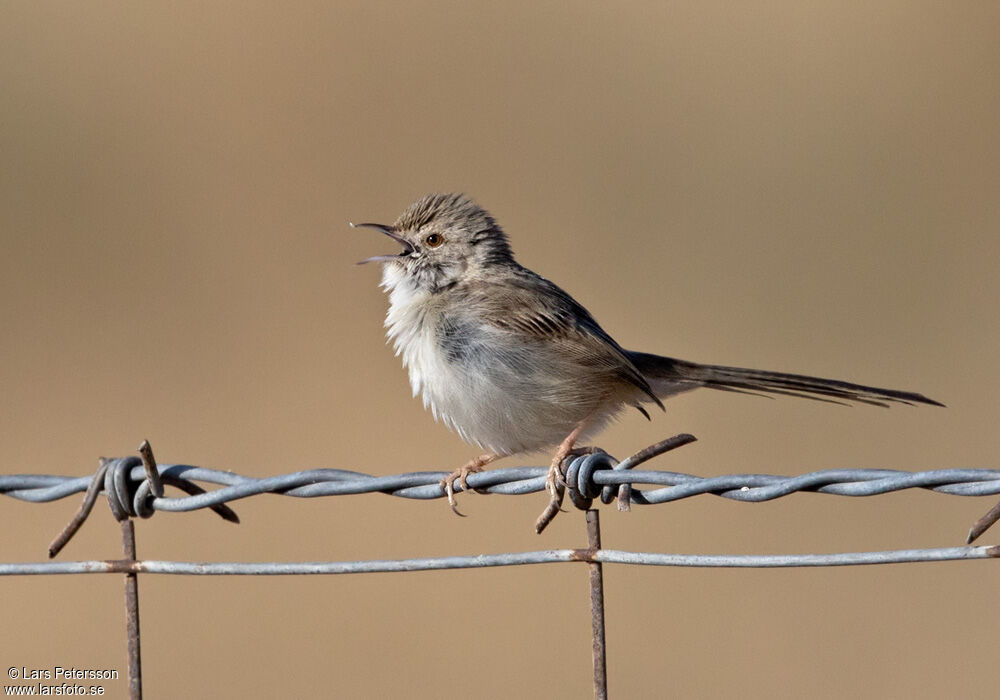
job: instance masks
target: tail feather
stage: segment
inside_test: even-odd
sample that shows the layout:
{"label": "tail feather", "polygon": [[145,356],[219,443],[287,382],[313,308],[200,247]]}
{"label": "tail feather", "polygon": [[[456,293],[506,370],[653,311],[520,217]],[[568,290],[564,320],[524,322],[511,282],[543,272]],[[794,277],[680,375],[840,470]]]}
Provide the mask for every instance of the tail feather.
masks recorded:
{"label": "tail feather", "polygon": [[842,381],[795,374],[712,365],[704,365],[646,353],[627,351],[629,357],[643,376],[647,379],[655,394],[661,398],[700,387],[704,387],[745,393],[786,395],[848,405],[852,402],[887,407],[892,403],[912,404],[945,405],[918,393],[873,387]]}

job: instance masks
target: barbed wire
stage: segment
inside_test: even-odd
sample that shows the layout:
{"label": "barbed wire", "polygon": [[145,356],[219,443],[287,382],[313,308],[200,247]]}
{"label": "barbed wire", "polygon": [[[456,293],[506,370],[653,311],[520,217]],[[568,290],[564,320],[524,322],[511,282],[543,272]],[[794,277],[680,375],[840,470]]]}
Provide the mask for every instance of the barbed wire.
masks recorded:
{"label": "barbed wire", "polygon": [[[735,474],[707,477],[668,471],[622,471],[609,466],[587,473],[582,466],[597,466],[610,457],[601,453],[571,459],[566,480],[581,493],[592,493],[595,487],[654,485],[664,488],[631,492],[631,503],[644,505],[664,503],[706,494],[744,502],[768,501],[802,491],[845,496],[870,496],[914,488],[961,496],[1000,495],[1000,469],[941,469],[913,472],[885,469],[825,469],[797,476],[762,474]],[[185,512],[214,506],[265,493],[302,498],[378,493],[413,499],[433,499],[445,497],[439,483],[449,471],[425,471],[379,476],[341,469],[319,468],[260,478],[245,476],[233,472],[182,464],[160,465],[158,474],[168,482],[175,480],[222,485],[217,490],[181,497],[152,497],[139,458],[126,457],[107,460],[115,474],[111,494],[116,502],[134,515],[147,518],[154,511]],[[35,474],[0,475],[0,494],[26,502],[49,502],[86,491],[93,478]],[[469,489],[495,494],[516,495],[543,491],[547,467],[516,467],[495,469],[468,476]],[[578,476],[575,482],[569,480],[574,471]],[[614,496],[601,499],[608,504]]]}
{"label": "barbed wire", "polygon": [[[180,512],[211,508],[227,521],[240,522],[237,516],[226,504],[237,500],[266,493],[303,498],[379,493],[410,499],[433,499],[445,497],[440,481],[450,472],[424,471],[378,476],[342,469],[313,469],[260,478],[185,464],[156,465],[147,441],[140,446],[141,457],[102,459],[97,475],[79,477],[37,474],[0,475],[0,494],[27,502],[48,502],[86,491],[85,505],[50,549],[50,557],[60,550],[85,519],[98,495],[103,490],[117,520],[150,516],[156,511]],[[620,462],[602,450],[569,458],[564,462],[568,492],[575,506],[585,510],[596,497],[608,504],[617,497],[620,510],[628,510],[631,504],[647,505],[669,502],[706,494],[744,502],[762,502],[801,492],[861,497],[917,488],[953,495],[976,496],[1000,494],[1000,469],[942,469],[914,472],[886,469],[827,469],[796,476],[765,474],[731,474],[706,478],[682,472],[635,470],[636,465],[695,440],[690,434],[679,434],[651,446]],[[547,467],[516,467],[491,470],[468,475],[468,488],[479,492],[512,495],[532,493],[544,490]],[[175,486],[189,495],[174,498],[164,495],[163,484]],[[989,526],[985,515],[970,534],[969,542]],[[219,486],[209,492],[201,484]],[[659,487],[639,490],[636,486]]]}
{"label": "barbed wire", "polygon": [[[261,478],[185,464],[157,465],[148,442],[140,444],[139,457],[101,458],[93,476],[76,477],[40,474],[0,475],[0,494],[27,502],[50,502],[85,491],[80,509],[48,548],[50,558],[57,554],[83,525],[102,491],[122,529],[124,559],[98,561],[0,563],[0,576],[124,573],[130,698],[141,700],[142,688],[137,574],[200,575],[318,575],[478,568],[586,561],[590,574],[595,698],[607,698],[603,578],[603,563],[651,566],[754,568],[815,567],[994,559],[1000,558],[1000,546],[973,546],[825,554],[717,555],[634,552],[601,548],[598,511],[590,507],[597,497],[606,504],[617,498],[619,510],[707,494],[745,502],[764,502],[803,491],[857,497],[917,488],[953,495],[976,496],[1000,494],[1000,469],[943,469],[914,472],[885,469],[827,469],[796,476],[739,473],[705,478],[680,472],[635,470],[640,463],[696,440],[692,435],[680,434],[651,446],[620,462],[599,448],[564,459],[565,489],[575,507],[586,511],[589,548],[392,560],[297,562],[191,562],[136,559],[134,517],[149,518],[157,511],[192,511],[208,507],[228,521],[240,522],[229,502],[266,493],[302,498],[369,493],[381,493],[405,498],[434,499],[447,495],[441,481],[451,472],[427,470],[380,477],[345,469],[314,469]],[[545,490],[547,467],[514,467],[469,474],[466,488],[480,492],[513,495]],[[1000,503],[980,519],[969,532],[968,544],[1000,518]],[[558,512],[563,490],[559,488],[555,507],[551,502],[535,525],[539,533]],[[164,485],[178,487],[187,496],[167,497]],[[209,491],[202,484],[218,486]]]}
{"label": "barbed wire", "polygon": [[[953,495],[979,496],[1000,494],[1000,469],[943,469],[913,472],[884,469],[828,469],[795,476],[760,474],[736,474],[708,477],[665,471],[598,471],[589,476],[596,487],[659,485],[665,488],[642,491],[632,489],[631,503],[644,505],[664,503],[706,494],[744,502],[762,502],[805,491],[846,496],[872,496],[916,487]],[[214,491],[183,497],[148,497],[142,466],[132,467],[123,475],[133,496],[118,501],[131,504],[130,514],[148,518],[149,509],[173,512],[192,511],[266,493],[303,498],[378,493],[413,499],[433,499],[445,497],[439,483],[449,472],[427,471],[378,476],[340,469],[314,469],[261,478],[245,476],[236,473],[188,465],[161,465],[160,476],[223,485]],[[58,500],[86,490],[93,477],[26,475],[0,475],[0,493],[17,500],[40,503]],[[472,474],[467,478],[470,489],[494,494],[517,495],[543,491],[547,467],[513,467]],[[126,458],[110,460],[113,466],[130,467]],[[588,484],[575,484],[578,490]],[[113,493],[129,493],[123,489]]]}

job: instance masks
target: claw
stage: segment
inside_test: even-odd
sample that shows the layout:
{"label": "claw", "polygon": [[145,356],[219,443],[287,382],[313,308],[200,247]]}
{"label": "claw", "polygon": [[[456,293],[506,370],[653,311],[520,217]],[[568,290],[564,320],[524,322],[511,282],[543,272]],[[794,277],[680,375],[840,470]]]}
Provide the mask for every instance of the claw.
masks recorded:
{"label": "claw", "polygon": [[[459,472],[454,472],[440,482],[441,486],[445,491],[450,508],[455,514],[461,517],[467,517],[458,510],[455,498],[454,481],[461,478]],[[460,480],[464,491],[466,485]]]}
{"label": "claw", "polygon": [[447,497],[450,508],[458,516],[467,517],[457,509],[454,484],[457,480],[462,491],[470,491],[466,478],[471,474],[483,471],[486,465],[498,459],[498,455],[486,454],[475,459],[453,472],[439,482],[441,488]]}
{"label": "claw", "polygon": [[562,472],[560,462],[551,465],[547,474],[545,483],[546,489],[553,498],[555,498],[559,490],[565,488],[566,484],[565,478]]}

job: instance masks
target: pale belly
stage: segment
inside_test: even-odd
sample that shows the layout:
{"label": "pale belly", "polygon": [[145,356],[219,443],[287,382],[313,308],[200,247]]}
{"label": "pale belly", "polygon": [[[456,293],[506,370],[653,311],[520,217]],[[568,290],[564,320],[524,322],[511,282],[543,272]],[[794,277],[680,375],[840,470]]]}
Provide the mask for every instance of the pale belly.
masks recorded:
{"label": "pale belly", "polygon": [[426,364],[408,366],[412,386],[419,391],[425,405],[435,416],[460,435],[465,441],[496,454],[510,454],[540,450],[556,446],[583,421],[587,420],[587,434],[598,431],[616,411],[611,407],[601,415],[594,416],[598,402],[591,398],[582,398],[569,402],[558,400],[544,380],[533,383],[530,377],[512,375],[502,370],[482,371],[444,359],[440,351],[433,357],[426,356]]}

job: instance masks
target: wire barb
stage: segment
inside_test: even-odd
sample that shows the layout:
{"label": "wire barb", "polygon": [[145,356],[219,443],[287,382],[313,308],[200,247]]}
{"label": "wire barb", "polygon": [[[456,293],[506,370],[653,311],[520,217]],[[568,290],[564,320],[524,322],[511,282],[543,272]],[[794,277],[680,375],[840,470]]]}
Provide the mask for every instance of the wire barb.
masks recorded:
{"label": "wire barb", "polygon": [[576,449],[563,460],[561,467],[565,488],[560,487],[557,491],[557,497],[551,501],[536,521],[535,528],[536,534],[540,534],[561,510],[564,492],[568,490],[571,501],[577,509],[586,511],[590,509],[594,499],[599,496],[604,504],[610,503],[617,493],[620,511],[627,511],[631,495],[631,484],[626,482],[616,485],[609,485],[599,488],[593,480],[596,470],[627,470],[659,455],[695,441],[695,436],[688,434],[678,434],[641,450],[620,462],[599,447],[589,446]]}
{"label": "wire barb", "polygon": [[[614,467],[618,470],[629,470],[659,455],[698,440],[695,436],[687,433],[681,433],[641,450]],[[631,508],[632,485],[627,483],[621,486],[618,492],[618,500],[617,507],[620,512],[628,512]],[[602,495],[602,502],[606,504],[611,502],[614,493],[606,487]]]}
{"label": "wire barb", "polygon": [[100,491],[100,488],[104,481],[104,475],[107,468],[108,460],[100,456],[98,469],[88,486],[82,504],[75,515],[50,544],[48,550],[48,558],[54,558],[63,548],[75,534],[86,520],[90,513]]}
{"label": "wire barb", "polygon": [[148,440],[143,440],[138,449],[150,488],[153,495],[158,498],[164,496],[164,489],[158,471],[151,447]]}
{"label": "wire barb", "polygon": [[969,532],[966,540],[966,544],[971,544],[988,529],[1000,519],[1000,503],[998,503],[979,519],[972,527]]}
{"label": "wire barb", "polygon": [[[143,440],[138,449],[141,456],[111,459],[100,457],[98,470],[87,482],[84,499],[76,514],[51,543],[48,549],[49,558],[54,558],[69,542],[89,516],[100,492],[103,487],[113,514],[117,521],[123,522],[137,516],[148,519],[155,512],[153,503],[154,499],[164,497],[164,483],[173,485],[191,496],[207,495],[206,491],[199,486],[173,474],[161,474],[157,466],[148,440]],[[239,523],[239,518],[233,510],[224,504],[211,504],[206,505],[229,522]],[[25,500],[36,500],[0,489],[8,495]],[[135,474],[134,469],[140,463],[145,474]],[[61,495],[37,500],[42,501],[69,495],[73,490]],[[44,481],[64,478],[43,476]]]}

